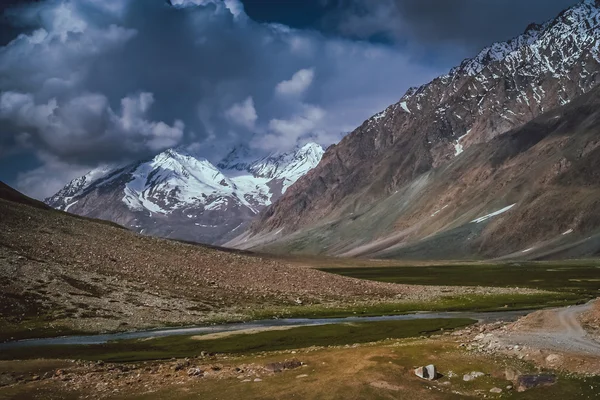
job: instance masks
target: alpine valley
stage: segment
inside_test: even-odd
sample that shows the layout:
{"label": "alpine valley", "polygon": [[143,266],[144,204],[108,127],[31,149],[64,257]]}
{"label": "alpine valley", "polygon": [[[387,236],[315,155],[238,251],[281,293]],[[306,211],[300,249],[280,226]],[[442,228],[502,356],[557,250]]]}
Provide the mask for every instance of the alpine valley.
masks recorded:
{"label": "alpine valley", "polygon": [[216,166],[205,159],[197,158],[183,151],[169,149],[149,159],[122,166],[107,166],[92,170],[87,174],[72,181],[55,195],[45,200],[47,204],[57,209],[84,216],[112,221],[143,234],[213,244],[220,244],[243,232],[247,225],[259,212],[278,198],[299,178],[316,166],[322,157],[323,149],[315,143],[309,143],[288,153],[275,153],[257,159],[252,157],[251,150],[243,145],[235,148]]}
{"label": "alpine valley", "polygon": [[[461,1],[411,1],[263,2],[244,0],[41,0],[23,5],[6,14],[30,30],[0,49],[0,122],[5,120],[0,143],[18,143],[19,152],[0,151],[0,165],[14,164],[15,184],[30,178],[38,198],[57,181],[37,185],[39,168],[28,172],[26,148],[48,158],[42,179],[78,175],[61,169],[127,158],[125,164],[101,166],[78,178],[42,203],[0,181],[0,399],[182,400],[187,399],[369,399],[455,400],[460,399],[598,399],[600,390],[600,0]],[[444,75],[402,94],[390,84],[426,82],[381,55],[404,50],[376,35],[370,41],[338,37],[330,32],[259,21],[249,10],[258,6],[266,15],[284,13],[302,24],[317,10],[319,22],[351,11],[352,25],[387,26],[394,13],[387,7],[417,7],[425,14],[439,16],[454,26],[473,19],[470,7],[488,12],[483,27],[510,27],[511,36],[523,31],[520,11],[533,8],[540,21],[550,16],[538,7],[569,7],[547,23],[529,25],[521,36],[489,46]],[[288,152],[264,154],[254,147],[238,146],[216,164],[184,149],[197,149],[194,120],[204,116],[215,140],[237,139],[301,144]],[[78,137],[94,129],[98,110],[105,110],[110,158],[84,152],[76,140],[73,157],[55,160],[36,147],[36,141],[72,140],[65,128],[74,123]],[[367,94],[391,89],[395,103],[367,120],[327,150],[302,138],[331,143],[330,131],[347,131],[344,120],[366,104],[381,109],[369,95],[363,104],[349,88],[357,82]],[[156,112],[146,114],[154,95],[122,98],[122,115],[104,95],[85,94],[83,105],[67,96],[50,99],[55,90],[79,88],[87,74],[101,78],[85,89],[92,93],[117,82],[132,93],[156,86]],[[2,92],[22,79],[26,88],[41,88],[40,96]],[[133,153],[119,153],[128,141],[162,145]],[[40,85],[36,67],[45,65],[58,75]],[[317,104],[332,95],[345,100],[331,109]],[[273,66],[293,68],[293,76],[275,77]],[[171,128],[166,122],[172,108],[184,117]],[[118,38],[127,38],[126,48],[111,48]],[[239,70],[250,75],[252,82],[236,78]],[[19,74],[6,74],[14,63]],[[189,115],[179,105],[193,106]],[[499,7],[510,10],[500,19]]]}

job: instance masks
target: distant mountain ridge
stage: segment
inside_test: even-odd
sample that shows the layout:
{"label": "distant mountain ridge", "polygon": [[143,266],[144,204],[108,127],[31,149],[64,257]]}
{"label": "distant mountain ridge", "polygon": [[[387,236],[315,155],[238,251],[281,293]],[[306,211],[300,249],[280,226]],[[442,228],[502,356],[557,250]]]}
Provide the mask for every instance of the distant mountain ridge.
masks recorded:
{"label": "distant mountain ridge", "polygon": [[[484,145],[514,145],[509,140],[499,141],[503,135],[517,131],[536,119],[568,105],[598,87],[600,68],[600,0],[586,0],[558,14],[556,18],[540,25],[532,24],[519,36],[506,42],[495,43],[445,74],[420,87],[412,88],[395,104],[370,118],[336,145],[329,148],[318,166],[264,212],[249,231],[228,244],[242,248],[261,248],[275,251],[292,249],[297,252],[354,255],[382,254],[386,247],[416,242],[515,203],[533,190],[509,180],[503,183],[502,198],[491,197],[491,179],[499,168],[516,168],[503,159],[479,160],[470,168],[481,173],[473,183],[470,174],[453,176],[452,188],[435,181],[459,164],[467,163],[472,146],[481,152]],[[435,214],[437,219],[449,213],[459,219],[445,220],[446,224],[425,224],[421,216]],[[576,119],[553,115],[556,121],[577,126]],[[561,171],[568,162],[556,155],[557,170]],[[376,250],[356,252],[357,247],[364,248],[378,242]],[[371,230],[364,227],[373,221],[379,221]],[[485,253],[487,247],[481,246],[474,255]],[[585,136],[591,148],[595,146],[590,136]],[[360,215],[370,215],[370,221],[361,220]],[[530,176],[529,184],[534,185],[536,177]],[[515,142],[529,145],[528,139]],[[525,136],[530,129],[522,129],[521,134]],[[572,113],[588,114],[583,109]],[[550,147],[563,145],[558,140]],[[509,152],[527,151],[525,147]],[[475,197],[480,199],[477,204],[471,203]],[[554,182],[548,177],[543,184]],[[469,198],[460,197],[469,192]]]}
{"label": "distant mountain ridge", "polygon": [[318,144],[310,143],[286,153],[275,153],[252,160],[250,149],[242,147],[235,149],[217,166],[202,158],[197,158],[181,150],[169,149],[148,160],[139,161],[132,164],[100,167],[72,181],[52,197],[45,200],[46,204],[58,209],[81,215],[113,221],[145,234],[216,244],[220,244],[243,229],[254,216],[284,193],[299,178],[317,165],[324,151]]}

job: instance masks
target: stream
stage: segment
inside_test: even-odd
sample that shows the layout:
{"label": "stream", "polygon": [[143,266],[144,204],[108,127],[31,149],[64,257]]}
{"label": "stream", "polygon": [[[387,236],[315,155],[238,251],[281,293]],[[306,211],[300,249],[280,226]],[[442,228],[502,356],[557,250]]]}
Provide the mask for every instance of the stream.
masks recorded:
{"label": "stream", "polygon": [[261,329],[290,326],[310,326],[347,323],[426,319],[449,318],[468,318],[484,322],[492,322],[499,321],[510,322],[531,312],[531,310],[523,310],[519,311],[485,312],[461,312],[419,313],[389,316],[361,317],[306,319],[275,319],[207,326],[146,330],[126,332],[76,336],[69,336],[50,338],[30,339],[10,342],[0,343],[0,351],[4,349],[56,345],[89,345],[106,343],[111,341],[183,335],[193,335],[240,331],[250,329]]}

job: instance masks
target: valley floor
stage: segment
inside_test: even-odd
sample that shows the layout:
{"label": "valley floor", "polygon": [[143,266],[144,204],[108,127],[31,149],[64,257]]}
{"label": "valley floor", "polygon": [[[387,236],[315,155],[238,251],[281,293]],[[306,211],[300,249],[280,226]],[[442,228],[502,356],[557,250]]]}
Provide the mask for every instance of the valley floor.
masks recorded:
{"label": "valley floor", "polygon": [[[590,399],[600,397],[600,377],[589,374],[600,370],[600,358],[593,354],[574,356],[526,347],[508,350],[501,346],[482,345],[482,339],[524,325],[520,323],[510,325],[496,324],[474,325],[456,331],[439,332],[427,337],[384,339],[369,343],[321,346],[243,354],[212,354],[204,352],[175,360],[161,361],[140,361],[125,363],[108,363],[88,361],[41,360],[0,362],[0,399],[71,399],[82,398],[105,399],[286,399],[290,398],[309,399],[457,399],[468,398],[559,399]],[[413,369],[426,364],[435,364],[441,376],[434,381],[426,381],[415,376]],[[529,388],[530,377],[542,377],[551,381],[549,385]]]}
{"label": "valley floor", "polygon": [[[523,310],[585,303],[599,292],[595,260],[579,265],[519,264],[416,266],[397,267],[388,262],[347,260],[278,258],[136,235],[113,224],[81,218],[20,201],[0,200],[0,341],[90,333],[292,317],[316,318],[405,314],[420,311],[478,311]],[[474,396],[559,399],[599,395],[600,379],[579,374],[600,372],[597,355],[589,354],[580,362],[590,368],[578,369],[579,361],[557,364],[558,360],[569,360],[574,349],[561,350],[531,347],[530,352],[520,338],[522,323],[467,326],[475,321],[457,318],[431,320],[359,322],[201,337],[149,338],[87,346],[59,346],[0,351],[0,399],[138,398],[143,399],[213,398],[390,399],[401,398],[450,399]],[[588,332],[597,332],[600,313],[593,306],[582,316],[561,312],[567,327],[565,341],[591,344]],[[559,379],[551,388],[544,387],[518,392],[518,376],[548,370]],[[412,369],[433,362],[443,376],[432,383],[415,377]],[[465,382],[463,376],[474,371],[485,375]],[[318,269],[343,266],[360,268],[322,270]],[[551,316],[550,310],[528,317]]]}

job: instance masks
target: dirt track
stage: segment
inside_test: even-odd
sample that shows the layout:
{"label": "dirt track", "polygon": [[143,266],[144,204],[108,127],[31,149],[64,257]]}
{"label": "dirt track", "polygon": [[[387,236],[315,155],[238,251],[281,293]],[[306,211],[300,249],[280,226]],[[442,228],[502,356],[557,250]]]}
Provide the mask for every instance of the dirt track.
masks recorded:
{"label": "dirt track", "polygon": [[552,350],[568,353],[581,354],[589,356],[600,356],[600,343],[585,330],[579,321],[582,314],[591,310],[593,306],[593,301],[583,305],[557,309],[540,311],[525,317],[513,325],[509,331],[498,335],[499,341],[505,345],[524,345],[532,348]]}

